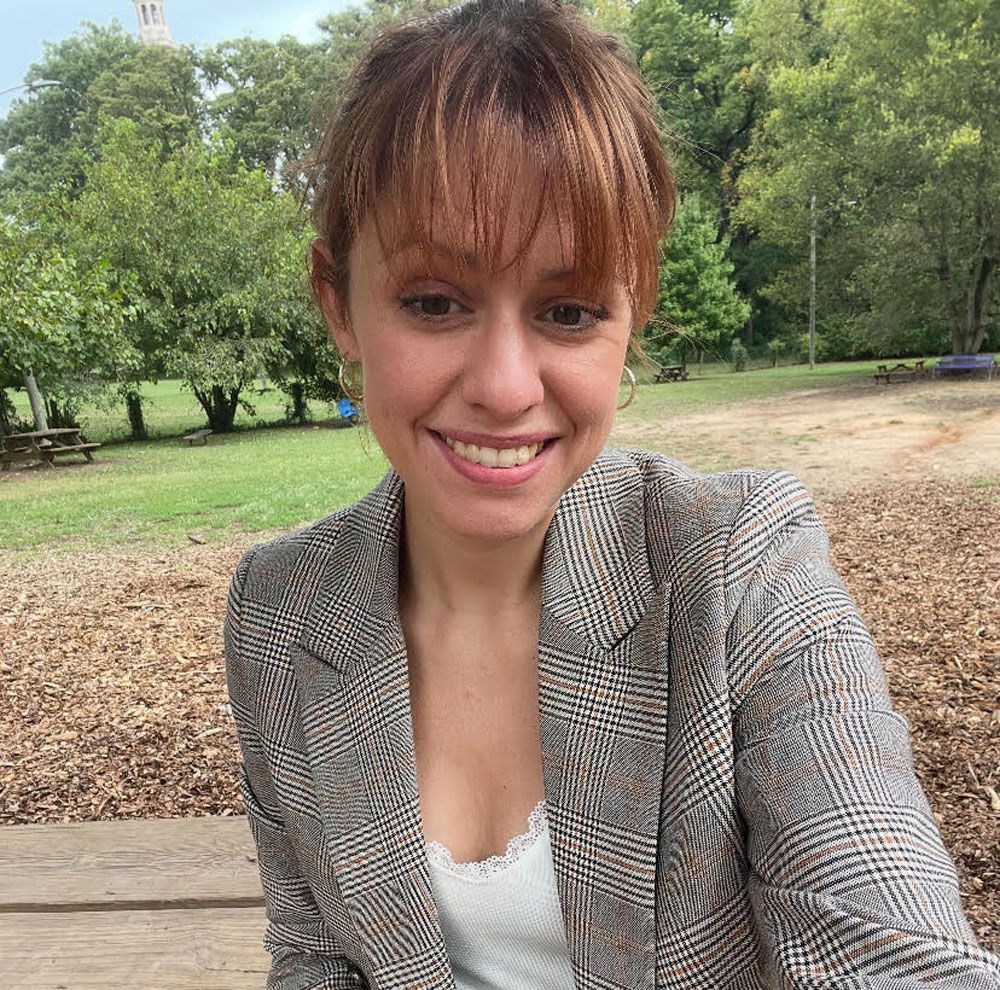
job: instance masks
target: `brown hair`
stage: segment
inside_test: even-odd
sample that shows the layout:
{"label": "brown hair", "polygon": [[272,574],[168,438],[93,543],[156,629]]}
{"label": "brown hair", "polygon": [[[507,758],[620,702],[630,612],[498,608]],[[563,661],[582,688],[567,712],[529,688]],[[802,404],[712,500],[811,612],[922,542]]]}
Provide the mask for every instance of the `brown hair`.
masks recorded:
{"label": "brown hair", "polygon": [[[511,193],[527,161],[542,175],[536,212],[513,261],[519,261],[530,244],[548,202],[569,218],[574,236],[574,265],[580,285],[604,293],[617,276],[625,281],[633,313],[633,345],[655,306],[658,292],[658,245],[673,220],[676,196],[673,176],[659,139],[655,104],[630,54],[616,37],[594,30],[575,9],[556,0],[471,0],[434,13],[401,20],[381,34],[351,74],[339,103],[330,118],[312,168],[314,225],[329,247],[333,264],[312,272],[314,289],[322,278],[332,283],[342,304],[347,305],[348,253],[358,231],[377,203],[388,202],[396,210],[392,237],[415,238],[429,263],[432,251],[426,208],[441,196],[447,215],[452,215],[452,182],[467,180],[477,254],[494,271]],[[378,210],[373,214],[381,248],[389,254]],[[447,164],[459,148],[460,173]]]}

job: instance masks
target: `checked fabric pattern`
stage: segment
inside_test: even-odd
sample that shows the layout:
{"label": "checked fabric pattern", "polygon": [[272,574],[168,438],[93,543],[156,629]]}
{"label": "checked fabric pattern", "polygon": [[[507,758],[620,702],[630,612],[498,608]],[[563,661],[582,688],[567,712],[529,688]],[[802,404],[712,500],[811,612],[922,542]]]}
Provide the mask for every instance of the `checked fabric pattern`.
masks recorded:
{"label": "checked fabric pattern", "polygon": [[[979,947],[961,909],[956,873],[912,767],[907,720],[891,706],[882,666],[864,622],[829,561],[827,539],[806,489],[787,472],[736,471],[704,476],[654,452],[607,448],[561,499],[544,544],[538,662],[544,789],[555,872],[577,986],[582,990],[760,990],[764,988],[1000,990],[1000,959]],[[396,607],[404,482],[391,470],[364,499],[313,525],[251,549],[239,564],[231,586],[225,631],[228,690],[242,752],[241,787],[258,853],[268,919],[263,941],[273,960],[267,990],[455,988],[431,890],[420,816],[404,641]]]}

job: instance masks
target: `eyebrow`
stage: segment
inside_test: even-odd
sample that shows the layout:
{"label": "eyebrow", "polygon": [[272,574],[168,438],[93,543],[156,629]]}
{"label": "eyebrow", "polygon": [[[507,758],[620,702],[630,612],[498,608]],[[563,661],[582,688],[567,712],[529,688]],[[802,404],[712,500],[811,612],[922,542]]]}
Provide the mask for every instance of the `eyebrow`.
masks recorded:
{"label": "eyebrow", "polygon": [[[576,276],[577,272],[572,268],[546,268],[537,273],[540,281],[555,281]],[[449,247],[439,242],[431,242],[432,253],[453,261],[456,255]],[[479,271],[478,260],[474,253],[469,251],[462,251],[461,255],[467,267],[474,271]],[[396,247],[388,256],[387,261],[396,255],[418,244],[417,240],[411,238]]]}

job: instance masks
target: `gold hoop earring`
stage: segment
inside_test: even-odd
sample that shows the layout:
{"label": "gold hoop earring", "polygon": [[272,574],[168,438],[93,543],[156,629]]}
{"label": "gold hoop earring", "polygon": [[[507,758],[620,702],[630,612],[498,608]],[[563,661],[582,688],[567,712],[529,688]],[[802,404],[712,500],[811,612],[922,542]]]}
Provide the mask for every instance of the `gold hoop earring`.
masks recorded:
{"label": "gold hoop earring", "polygon": [[363,388],[356,394],[350,389],[345,381],[345,366],[348,362],[341,361],[339,365],[338,370],[338,381],[342,391],[349,399],[358,404],[363,404]]}
{"label": "gold hoop earring", "polygon": [[617,406],[617,410],[622,410],[630,405],[634,399],[637,391],[637,380],[631,368],[625,365],[622,371],[627,375],[630,388],[630,392],[628,398],[624,403]]}

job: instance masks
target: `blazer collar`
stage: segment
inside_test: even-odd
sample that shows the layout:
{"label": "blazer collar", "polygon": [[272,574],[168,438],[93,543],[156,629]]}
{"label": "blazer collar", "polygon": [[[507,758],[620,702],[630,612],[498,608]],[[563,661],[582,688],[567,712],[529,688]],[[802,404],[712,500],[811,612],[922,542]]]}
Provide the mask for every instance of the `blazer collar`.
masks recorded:
{"label": "blazer collar", "polygon": [[[617,982],[636,990],[653,990],[655,962],[654,888],[667,711],[665,636],[669,589],[655,589],[646,557],[643,475],[625,453],[607,448],[562,497],[544,541],[538,663],[544,788],[554,867],[577,985],[581,989]],[[351,509],[324,555],[324,583],[297,642],[291,647],[307,754],[312,768],[325,845],[376,985],[455,988],[433,898],[423,840],[409,698],[406,647],[398,615],[398,570],[404,489],[402,479],[391,469],[377,487]]]}

